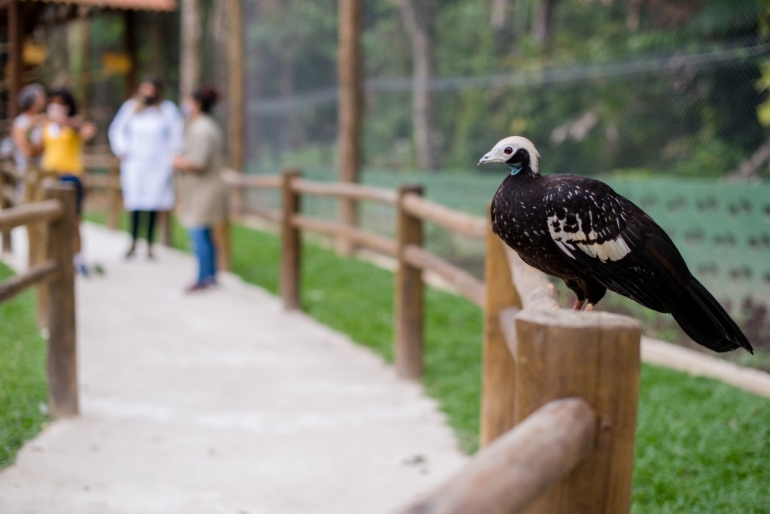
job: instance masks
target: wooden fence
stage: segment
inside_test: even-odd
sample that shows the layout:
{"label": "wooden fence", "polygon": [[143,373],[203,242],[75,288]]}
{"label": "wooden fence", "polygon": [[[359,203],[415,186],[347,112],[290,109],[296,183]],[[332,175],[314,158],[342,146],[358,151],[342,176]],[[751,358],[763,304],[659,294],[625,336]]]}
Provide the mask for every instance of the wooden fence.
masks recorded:
{"label": "wooden fence", "polygon": [[[423,271],[436,273],[484,311],[480,452],[470,466],[431,494],[400,512],[404,514],[495,513],[612,513],[629,512],[640,367],[640,326],[633,319],[604,313],[580,313],[558,309],[552,286],[544,276],[525,265],[491,231],[488,220],[458,212],[423,198],[420,186],[404,186],[395,191],[348,183],[328,183],[305,180],[297,169],[270,176],[247,176],[230,171],[223,175],[233,193],[233,215],[248,213],[278,224],[282,239],[280,294],[286,309],[301,309],[301,238],[305,231],[331,236],[394,258],[397,264],[394,305],[394,341],[396,370],[402,377],[418,379],[423,371],[424,293]],[[361,228],[307,216],[301,209],[303,196],[327,197],[355,204],[374,202],[392,207],[396,215],[395,240]],[[486,242],[485,282],[423,248],[424,223],[434,223],[451,232]],[[245,189],[267,189],[281,193],[281,211],[243,204]],[[101,179],[109,190],[117,190],[119,184],[113,179]],[[0,232],[16,225],[0,222]],[[0,220],[13,217],[14,206]],[[25,286],[35,282],[35,277],[26,277]],[[87,185],[100,186],[89,177]],[[25,218],[30,224],[41,220]]]}
{"label": "wooden fence", "polygon": [[43,200],[13,206],[13,199],[0,210],[0,233],[9,234],[12,229],[22,226],[42,228],[42,235],[39,240],[44,245],[43,258],[30,266],[26,272],[0,283],[0,303],[8,300],[31,286],[45,289],[48,300],[47,317],[42,322],[49,332],[47,366],[50,411],[55,418],[74,416],[78,411],[75,309],[73,251],[75,220],[75,190],[70,186],[57,184],[43,187]]}
{"label": "wooden fence", "polygon": [[[394,307],[394,349],[396,369],[403,378],[420,378],[423,367],[423,271],[435,272],[461,294],[484,309],[481,429],[481,450],[469,467],[425,498],[402,510],[402,514],[497,513],[617,513],[630,511],[634,444],[640,368],[640,326],[634,319],[605,313],[580,313],[559,309],[552,286],[544,276],[527,266],[494,235],[487,220],[458,212],[423,198],[420,186],[405,186],[395,191],[348,183],[325,183],[303,179],[298,169],[271,176],[245,176],[236,172],[225,172],[225,180],[240,200],[247,189],[279,190],[282,200],[281,211],[235,204],[235,215],[248,213],[279,224],[282,240],[280,294],[287,309],[301,309],[301,238],[303,230],[333,236],[392,257],[397,261]],[[396,213],[395,240],[363,229],[307,216],[300,210],[303,196],[323,196],[356,203],[375,202],[391,206]],[[434,223],[451,232],[486,242],[485,282],[423,248],[423,224]]]}

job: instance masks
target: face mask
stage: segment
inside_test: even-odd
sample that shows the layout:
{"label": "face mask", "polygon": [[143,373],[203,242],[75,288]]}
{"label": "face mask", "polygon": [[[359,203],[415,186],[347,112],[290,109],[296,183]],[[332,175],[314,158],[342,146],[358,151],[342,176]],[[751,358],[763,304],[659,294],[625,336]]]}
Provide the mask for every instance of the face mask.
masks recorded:
{"label": "face mask", "polygon": [[62,120],[67,118],[68,110],[66,106],[60,104],[52,103],[48,105],[46,112],[51,120]]}
{"label": "face mask", "polygon": [[150,106],[154,104],[157,100],[157,96],[152,95],[154,96],[143,96],[142,99],[146,106]]}
{"label": "face mask", "polygon": [[182,114],[184,118],[189,118],[192,113],[192,109],[190,105],[186,103],[183,103],[180,108]]}

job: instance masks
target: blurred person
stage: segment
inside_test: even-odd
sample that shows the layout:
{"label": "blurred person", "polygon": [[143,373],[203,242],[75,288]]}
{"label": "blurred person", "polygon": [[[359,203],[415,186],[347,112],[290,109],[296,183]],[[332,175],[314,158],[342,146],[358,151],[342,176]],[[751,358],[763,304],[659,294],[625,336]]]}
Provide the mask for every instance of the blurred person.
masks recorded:
{"label": "blurred person", "polygon": [[125,209],[131,213],[131,230],[132,242],[125,258],[134,257],[137,244],[141,214],[145,212],[147,219],[147,257],[153,259],[152,243],[158,211],[170,211],[175,205],[172,160],[183,148],[184,122],[176,106],[162,97],[162,85],[158,80],[146,78],[139,85],[136,96],[123,104],[109,127],[109,139],[113,153],[121,159],[121,181]]}
{"label": "blurred person", "polygon": [[212,235],[213,227],[227,218],[227,194],[225,184],[220,174],[224,161],[224,136],[221,128],[209,113],[219,98],[215,88],[211,86],[201,86],[189,97],[184,99],[182,109],[187,121],[185,136],[184,152],[174,158],[174,166],[180,173],[178,182],[180,199],[179,217],[187,229],[197,257],[199,266],[197,280],[186,289],[188,293],[208,288],[216,284],[217,257]]}
{"label": "blurred person", "polygon": [[46,95],[45,89],[41,84],[33,83],[23,87],[19,93],[17,101],[21,112],[13,121],[11,132],[11,137],[14,145],[13,154],[17,171],[20,175],[30,166],[37,167],[40,163],[39,157],[42,152],[42,125],[45,121]]}
{"label": "blurred person", "polygon": [[41,166],[44,171],[57,173],[61,182],[73,185],[76,191],[76,215],[74,248],[75,252],[75,266],[84,276],[89,274],[81,255],[82,247],[80,228],[84,190],[81,178],[84,171],[82,160],[83,141],[93,138],[96,133],[96,125],[84,121],[78,114],[77,105],[71,92],[65,88],[49,90],[48,97],[47,115],[42,127],[42,161]]}

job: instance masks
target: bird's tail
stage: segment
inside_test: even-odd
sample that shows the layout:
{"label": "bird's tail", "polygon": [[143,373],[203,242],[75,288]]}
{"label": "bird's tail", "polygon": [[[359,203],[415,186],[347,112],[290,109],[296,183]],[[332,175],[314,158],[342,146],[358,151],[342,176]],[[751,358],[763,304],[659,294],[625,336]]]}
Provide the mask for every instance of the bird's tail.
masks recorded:
{"label": "bird's tail", "polygon": [[669,311],[688,336],[698,343],[716,352],[726,352],[742,347],[753,354],[753,348],[744,334],[734,321],[718,302],[700,282],[693,277],[691,286],[686,290],[685,294],[672,299]]}

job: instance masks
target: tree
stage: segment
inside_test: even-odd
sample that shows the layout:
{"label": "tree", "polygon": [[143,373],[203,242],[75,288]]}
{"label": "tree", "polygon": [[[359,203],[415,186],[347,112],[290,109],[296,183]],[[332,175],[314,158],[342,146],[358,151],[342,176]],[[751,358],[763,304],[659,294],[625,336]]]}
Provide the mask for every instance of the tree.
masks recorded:
{"label": "tree", "polygon": [[438,161],[436,147],[437,136],[435,126],[435,103],[430,86],[430,81],[434,74],[435,69],[433,48],[434,36],[434,20],[436,13],[436,0],[400,0],[400,5],[404,22],[411,37],[412,45],[413,75],[412,83],[413,121],[414,138],[419,168],[431,170],[438,168]]}

